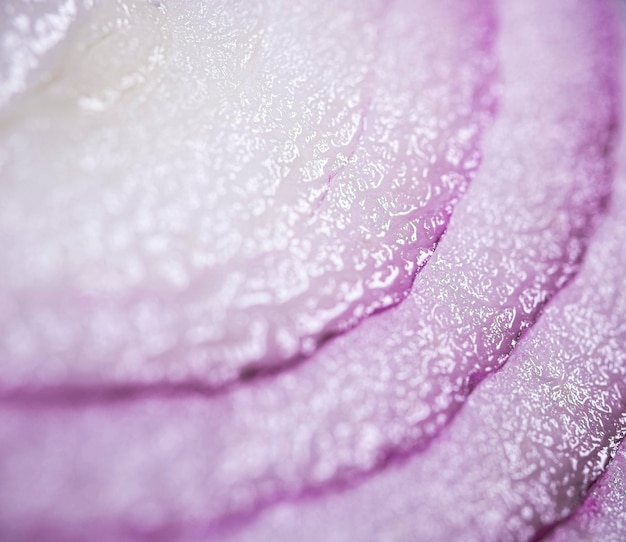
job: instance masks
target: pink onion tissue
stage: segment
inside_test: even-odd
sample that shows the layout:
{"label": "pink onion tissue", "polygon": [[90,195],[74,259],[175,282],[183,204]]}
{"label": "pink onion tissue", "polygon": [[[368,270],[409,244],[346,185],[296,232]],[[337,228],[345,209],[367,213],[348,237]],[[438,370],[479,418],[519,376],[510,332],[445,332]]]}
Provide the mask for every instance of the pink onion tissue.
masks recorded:
{"label": "pink onion tissue", "polygon": [[626,429],[626,139],[623,135],[626,13],[620,0],[342,0],[332,3],[278,0],[6,0],[0,4],[0,539],[10,541],[439,541],[622,540],[626,538],[626,452],[619,446]]}

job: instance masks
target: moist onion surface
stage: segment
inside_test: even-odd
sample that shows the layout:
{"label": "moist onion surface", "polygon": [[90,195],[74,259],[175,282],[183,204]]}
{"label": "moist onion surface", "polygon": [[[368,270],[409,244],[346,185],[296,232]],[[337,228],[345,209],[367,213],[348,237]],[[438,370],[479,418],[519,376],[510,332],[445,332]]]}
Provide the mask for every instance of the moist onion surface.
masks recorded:
{"label": "moist onion surface", "polygon": [[10,540],[512,540],[622,540],[626,535],[622,438],[626,428],[626,304],[623,271],[626,261],[626,138],[622,137],[624,8],[618,0],[440,0],[345,0],[325,6],[303,1],[79,0],[6,0],[0,7],[0,538]]}

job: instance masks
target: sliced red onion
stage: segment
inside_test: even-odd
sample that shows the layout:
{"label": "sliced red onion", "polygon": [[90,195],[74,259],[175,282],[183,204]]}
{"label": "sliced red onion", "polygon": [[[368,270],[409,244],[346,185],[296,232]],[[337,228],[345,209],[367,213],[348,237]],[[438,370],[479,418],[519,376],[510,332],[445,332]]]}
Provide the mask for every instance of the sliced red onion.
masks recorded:
{"label": "sliced red onion", "polygon": [[[615,38],[606,3],[555,2],[538,17],[538,4],[520,0],[502,6],[501,55],[505,89],[502,112],[485,143],[486,159],[478,179],[458,209],[449,232],[403,305],[373,319],[320,351],[313,362],[275,378],[267,378],[222,397],[160,398],[86,405],[12,404],[0,421],[3,440],[13,444],[1,457],[8,473],[0,493],[0,508],[18,532],[79,533],[101,528],[104,537],[175,532],[199,532],[279,499],[321,493],[308,504],[281,505],[241,536],[259,540],[286,529],[285,540],[299,536],[298,516],[312,540],[322,537],[315,525],[331,524],[338,540],[362,529],[358,538],[378,540],[396,528],[423,538],[438,532],[443,539],[471,526],[475,506],[490,506],[488,528],[504,535],[518,526],[523,537],[559,515],[546,513],[528,528],[508,500],[529,498],[512,483],[496,447],[492,472],[482,472],[482,448],[461,453],[463,442],[515,442],[503,418],[506,409],[534,408],[532,393],[526,398],[510,369],[487,381],[454,426],[428,451],[401,468],[378,474],[359,488],[334,496],[332,483],[360,482],[358,475],[382,468],[391,457],[424,446],[450,419],[472,387],[474,376],[499,368],[522,331],[534,321],[542,304],[573,274],[608,185],[607,153],[614,117]],[[487,498],[476,503],[463,492],[472,486],[461,482],[480,474],[485,493],[511,490],[500,509]],[[548,342],[545,359],[556,357],[559,335],[545,332],[552,319],[563,326],[565,317],[555,308],[536,325],[539,337]],[[453,514],[438,501],[438,491],[460,501]],[[407,482],[426,489],[417,498],[412,490],[399,491]],[[537,339],[531,339],[513,357],[521,360]],[[585,275],[569,291],[588,287]],[[380,499],[395,487],[388,506]],[[293,513],[294,523],[280,519]],[[417,528],[411,516],[423,518]],[[480,523],[473,534],[485,534]],[[547,402],[547,416],[555,404]],[[539,58],[535,51],[551,52]]]}
{"label": "sliced red onion", "polygon": [[[29,24],[15,18],[16,0],[2,4],[12,41],[0,40],[0,74],[11,74],[11,84],[0,90],[0,186],[0,237],[4,248],[0,281],[0,397],[0,540],[528,540],[541,538],[573,513],[606,467],[626,429],[626,297],[624,293],[626,162],[620,164],[611,210],[579,267],[609,195],[617,95],[617,34],[612,0],[508,0],[499,4],[502,107],[483,144],[484,165],[454,215],[444,239],[402,303],[323,346],[309,363],[271,374],[370,313],[400,301],[446,227],[453,206],[477,167],[478,139],[492,109],[490,45],[493,26],[489,2],[366,2],[359,10],[272,1],[250,4],[233,2],[54,0],[24,8]],[[555,537],[620,537],[623,506],[620,454],[581,509],[551,535]],[[277,300],[294,276],[282,266],[305,273],[308,287],[287,300]],[[45,46],[36,42],[61,10],[64,14]],[[219,228],[249,240],[249,248],[219,234]],[[250,198],[269,179],[285,181]],[[218,198],[204,180],[222,179]],[[150,252],[153,234],[161,237],[163,251]],[[29,62],[5,58],[17,46]],[[258,105],[266,115],[258,126],[250,120]],[[374,180],[372,164],[386,168],[378,186]],[[258,379],[215,390],[244,376]],[[295,144],[286,160],[280,141]],[[336,253],[351,265],[333,268]],[[62,160],[75,147],[75,163]],[[153,223],[138,227],[146,212]],[[617,154],[626,154],[626,135]],[[415,133],[425,137],[413,148]]]}

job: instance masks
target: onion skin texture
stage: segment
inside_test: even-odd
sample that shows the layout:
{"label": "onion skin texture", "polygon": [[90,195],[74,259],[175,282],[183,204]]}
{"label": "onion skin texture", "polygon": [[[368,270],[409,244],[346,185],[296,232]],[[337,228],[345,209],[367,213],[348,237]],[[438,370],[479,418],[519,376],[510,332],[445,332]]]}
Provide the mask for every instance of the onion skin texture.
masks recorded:
{"label": "onion skin texture", "polygon": [[[15,70],[0,42],[0,71],[14,78],[0,98],[0,170],[10,174],[0,188],[0,238],[7,247],[0,279],[0,345],[0,400],[0,538],[9,540],[346,541],[620,540],[624,529],[624,451],[617,448],[626,431],[626,248],[626,137],[616,129],[623,124],[624,97],[623,24],[612,0],[506,0],[502,2],[366,2],[359,13],[333,18],[343,7],[282,11],[280,0],[247,6],[214,2],[201,9],[187,1],[80,3],[74,12],[51,0],[48,7],[65,10],[64,38],[40,50],[30,45],[32,72]],[[259,96],[269,88],[280,111],[302,120],[302,140],[276,195],[231,192],[203,209],[213,222],[252,240],[250,251],[207,244],[213,275],[189,270],[186,282],[168,284],[157,254],[147,275],[128,281],[120,275],[145,241],[140,237],[105,261],[62,249],[74,239],[71,225],[87,224],[90,216],[104,228],[125,232],[136,209],[89,215],[112,194],[144,195],[167,231],[167,203],[191,202],[197,163],[198,155],[155,139],[154,149],[131,148],[159,126],[164,130],[185,110],[177,133],[181,141],[246,132],[228,113],[235,96]],[[122,149],[114,176],[111,154],[83,187],[67,175],[78,168],[54,155],[84,137],[86,149],[113,125]],[[417,179],[406,174],[425,165],[402,153],[429,115],[438,123],[426,149],[433,170]],[[283,265],[302,268],[309,284],[297,296],[278,302]],[[187,80],[200,61],[219,63],[223,58],[244,59],[229,72]],[[342,141],[334,150],[302,144],[313,125]],[[192,254],[196,241],[177,229],[166,245],[176,255]],[[329,106],[310,126],[300,106],[308,95]],[[258,156],[278,143],[268,134],[246,166],[252,180],[260,170]],[[161,46],[191,60],[175,67],[154,57]],[[190,93],[160,111],[174,80]],[[253,220],[240,211],[257,197],[270,205]],[[277,82],[304,68],[302,80],[283,95]],[[320,62],[291,66],[293,50],[318,55]],[[359,51],[325,49],[332,39],[363,43]],[[369,164],[387,167],[380,185],[366,182]],[[304,252],[280,245],[278,231],[303,241]],[[209,157],[241,158],[231,147],[216,144]],[[98,336],[105,321],[116,322],[129,333]],[[327,158],[322,174],[301,183],[307,168]],[[39,145],[45,158],[31,167],[26,155]],[[240,287],[228,291],[228,276],[241,273]],[[273,83],[262,79],[260,66],[276,71]],[[44,163],[50,163],[47,179],[32,174]],[[216,23],[210,34],[193,16]],[[334,170],[332,153],[349,158]],[[185,231],[199,233],[190,212]],[[152,110],[156,124],[137,123]],[[103,53],[128,49],[128,59]],[[405,215],[400,208],[413,201],[417,207]],[[416,107],[426,116],[404,119]],[[63,64],[77,69],[57,75]],[[42,143],[55,132],[59,141]]]}

